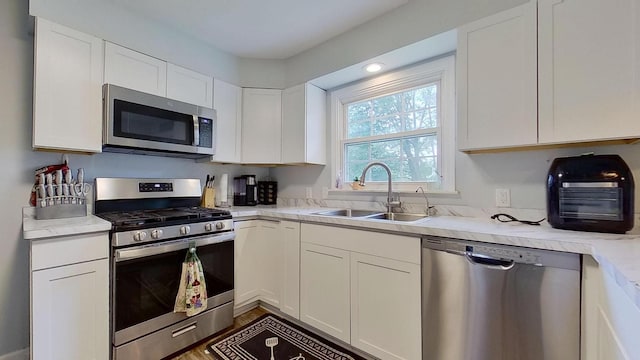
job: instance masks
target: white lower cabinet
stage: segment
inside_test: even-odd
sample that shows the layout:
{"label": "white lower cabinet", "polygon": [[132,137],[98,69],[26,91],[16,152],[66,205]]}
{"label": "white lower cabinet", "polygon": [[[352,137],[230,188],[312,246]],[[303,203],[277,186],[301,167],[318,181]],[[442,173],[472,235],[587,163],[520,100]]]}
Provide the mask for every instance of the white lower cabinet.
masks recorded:
{"label": "white lower cabinet", "polygon": [[421,359],[421,325],[420,238],[310,224],[301,224],[300,304],[300,320],[381,359]]}
{"label": "white lower cabinet", "polygon": [[345,342],[350,343],[350,289],[349,269],[350,265],[349,251],[311,244],[301,243],[300,304],[300,320]]}
{"label": "white lower cabinet", "polygon": [[235,270],[234,287],[234,298],[236,308],[259,299],[259,279],[258,277],[261,272],[257,260],[260,257],[258,235],[258,220],[251,221],[240,221],[234,223],[235,232],[234,249],[234,266]]}
{"label": "white lower cabinet", "polygon": [[284,250],[284,258],[282,262],[282,287],[280,309],[283,312],[297,319],[300,319],[300,222],[282,221],[280,225],[280,235],[282,239]]}
{"label": "white lower cabinet", "polygon": [[109,283],[108,233],[79,235],[31,240],[31,360],[73,359],[105,360],[109,358],[110,345],[109,328]]}
{"label": "white lower cabinet", "polygon": [[640,360],[640,342],[637,337],[640,332],[640,310],[616,282],[614,278],[607,274],[591,256],[583,256],[582,300],[582,344],[581,355],[582,360]]}
{"label": "white lower cabinet", "polygon": [[357,253],[351,253],[351,344],[382,359],[421,359],[421,332],[412,330],[421,328],[420,305],[420,265]]}
{"label": "white lower cabinet", "polygon": [[32,315],[34,319],[32,331],[32,359],[108,359],[109,350],[108,297],[108,259],[94,261],[37,271],[33,273]]}
{"label": "white lower cabinet", "polygon": [[235,297],[235,307],[238,308],[253,302],[260,300],[279,308],[280,302],[283,247],[282,239],[280,235],[280,222],[268,220],[251,220],[234,222],[235,232],[234,250],[235,262],[235,277],[234,281]]}
{"label": "white lower cabinet", "polygon": [[257,266],[259,266],[259,289],[261,300],[275,307],[280,308],[282,263],[283,255],[283,246],[282,239],[280,235],[280,221],[264,220],[259,220],[258,233],[258,240],[259,258],[257,259]]}

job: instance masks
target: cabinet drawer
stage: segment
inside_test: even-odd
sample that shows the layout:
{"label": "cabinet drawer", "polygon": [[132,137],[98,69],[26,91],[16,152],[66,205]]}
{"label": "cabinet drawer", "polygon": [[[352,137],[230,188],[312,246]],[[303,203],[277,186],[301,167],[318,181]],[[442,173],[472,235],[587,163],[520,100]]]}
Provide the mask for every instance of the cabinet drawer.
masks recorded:
{"label": "cabinet drawer", "polygon": [[102,233],[86,234],[73,236],[57,237],[33,241],[31,243],[31,263],[32,271],[93,260],[107,258],[109,253],[109,244],[108,231]]}
{"label": "cabinet drawer", "polygon": [[350,229],[311,224],[302,224],[301,233],[301,242],[308,243],[367,254],[416,264],[420,264],[420,238],[416,237]]}

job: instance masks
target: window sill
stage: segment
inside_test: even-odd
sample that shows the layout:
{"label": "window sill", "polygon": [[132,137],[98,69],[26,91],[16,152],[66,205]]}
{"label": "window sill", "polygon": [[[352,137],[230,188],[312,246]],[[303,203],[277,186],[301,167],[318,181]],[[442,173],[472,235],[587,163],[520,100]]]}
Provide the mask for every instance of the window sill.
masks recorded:
{"label": "window sill", "polygon": [[[328,191],[328,196],[334,196],[338,197],[343,196],[386,196],[388,190],[363,190],[341,189],[333,189]],[[459,198],[460,195],[458,191],[454,190],[454,191],[431,190],[425,192],[429,198],[433,197],[452,198]],[[406,196],[410,197],[412,196],[421,197],[423,196],[421,192],[410,191],[402,190],[394,190],[393,193],[398,195],[398,193],[402,196]]]}

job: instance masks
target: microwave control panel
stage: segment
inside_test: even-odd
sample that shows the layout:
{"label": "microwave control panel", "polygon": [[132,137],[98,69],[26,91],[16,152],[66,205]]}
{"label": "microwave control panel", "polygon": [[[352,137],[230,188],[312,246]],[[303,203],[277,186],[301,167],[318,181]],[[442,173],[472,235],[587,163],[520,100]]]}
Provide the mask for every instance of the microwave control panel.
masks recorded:
{"label": "microwave control panel", "polygon": [[213,120],[201,117],[199,120],[199,147],[211,148],[213,139]]}

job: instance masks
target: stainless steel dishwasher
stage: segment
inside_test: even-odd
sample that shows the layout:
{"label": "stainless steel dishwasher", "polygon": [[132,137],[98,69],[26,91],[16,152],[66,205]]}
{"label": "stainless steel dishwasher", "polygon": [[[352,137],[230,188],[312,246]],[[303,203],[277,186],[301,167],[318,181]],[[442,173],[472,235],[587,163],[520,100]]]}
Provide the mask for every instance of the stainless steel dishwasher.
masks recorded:
{"label": "stainless steel dishwasher", "polygon": [[580,354],[580,255],[510,246],[487,244],[447,238],[425,237],[422,242],[422,314],[423,360],[579,360]]}

